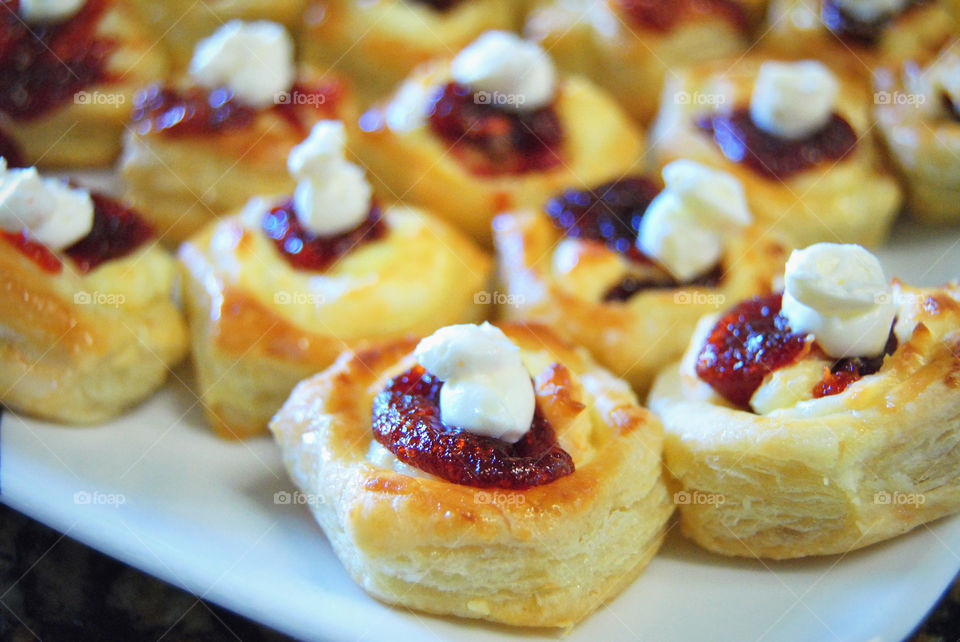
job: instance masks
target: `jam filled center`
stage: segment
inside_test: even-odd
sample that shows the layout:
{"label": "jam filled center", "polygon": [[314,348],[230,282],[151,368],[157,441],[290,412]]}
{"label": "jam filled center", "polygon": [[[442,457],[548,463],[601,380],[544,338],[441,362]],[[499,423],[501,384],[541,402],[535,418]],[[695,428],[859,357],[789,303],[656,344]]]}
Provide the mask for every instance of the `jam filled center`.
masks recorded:
{"label": "jam filled center", "polygon": [[516,175],[552,169],[561,164],[560,152],[564,137],[560,120],[554,108],[549,106],[538,109],[514,112],[502,108],[503,101],[516,100],[520,97],[487,92],[473,92],[466,86],[456,83],[449,83],[441,90],[429,116],[429,124],[433,132],[450,145],[453,152],[473,173],[480,175]]}
{"label": "jam filled center", "polygon": [[478,435],[444,424],[440,418],[439,397],[444,383],[418,365],[393,379],[373,401],[372,424],[374,438],[402,462],[453,483],[476,487],[521,490],[548,483],[574,472],[573,459],[558,445],[554,430],[538,409],[528,432],[520,441],[512,444],[490,437]]}
{"label": "jam filled center", "polygon": [[387,224],[383,221],[380,207],[373,203],[366,219],[353,229],[336,235],[322,236],[314,234],[304,226],[296,215],[291,199],[264,214],[261,225],[264,233],[271,239],[283,258],[294,268],[303,270],[322,271],[328,268],[341,257],[360,245],[380,239],[387,233]]}
{"label": "jam filled center", "polygon": [[[548,201],[545,210],[553,222],[567,237],[602,242],[610,250],[621,254],[634,262],[645,265],[654,264],[636,245],[640,224],[645,212],[660,190],[654,182],[644,177],[629,177],[606,183],[591,189],[583,190],[569,189]],[[641,291],[657,288],[671,288],[679,286],[677,282],[664,273],[661,278],[640,277],[629,275],[610,288],[604,296],[604,301],[624,301]],[[716,286],[722,278],[722,268],[718,265],[715,269],[687,285]]]}
{"label": "jam filled center", "polygon": [[[120,203],[103,195],[91,194],[94,207],[93,224],[89,234],[63,252],[74,264],[80,273],[85,274],[111,260],[122,258],[132,253],[154,237],[153,228],[136,213]],[[60,258],[47,247],[31,239],[25,231],[20,233],[0,232],[2,238],[13,245],[45,271],[57,275],[63,267]]]}
{"label": "jam filled center", "polygon": [[616,0],[619,7],[634,25],[639,28],[665,32],[671,30],[683,21],[710,18],[719,18],[727,21],[739,30],[746,32],[749,27],[745,12],[739,3],[728,0],[677,0],[670,2],[659,0]]}
{"label": "jam filled center", "polygon": [[[171,137],[184,137],[208,134],[225,133],[250,126],[260,111],[240,102],[229,88],[209,89],[193,87],[179,91],[159,85],[154,85],[135,95],[131,119],[135,130],[143,136],[155,131]],[[290,124],[295,131],[305,136],[313,122],[305,118],[301,110],[307,107],[326,115],[334,115],[343,91],[342,84],[330,78],[320,84],[296,85],[288,92],[278,95],[277,103],[269,108]]]}
{"label": "jam filled center", "polygon": [[71,102],[79,91],[93,84],[107,80],[106,64],[114,45],[107,40],[96,36],[97,27],[107,7],[107,0],[88,0],[75,16],[63,22],[28,26],[18,14],[20,2],[7,0],[0,9],[0,110],[19,120],[29,120],[40,117],[55,108]]}
{"label": "jam filled center", "polygon": [[[820,352],[819,347],[808,343],[805,335],[792,331],[786,318],[780,313],[782,297],[779,293],[741,302],[723,315],[711,331],[697,358],[695,367],[698,377],[707,383],[722,397],[741,408],[747,408],[753,395],[769,373],[797,362],[815,349]],[[847,358],[836,360],[813,390],[813,396],[817,398],[841,393],[851,384],[863,377],[879,371],[885,356],[894,352],[898,345],[892,330],[884,352],[878,357],[864,358]]]}
{"label": "jam filled center", "polygon": [[839,161],[853,151],[857,143],[857,136],[850,124],[838,114],[833,114],[827,124],[818,131],[801,140],[792,140],[766,133],[755,124],[747,108],[739,108],[729,114],[715,113],[700,117],[697,122],[698,127],[712,134],[714,141],[726,157],[733,162],[744,164],[756,173],[769,178],[785,179],[823,163]]}

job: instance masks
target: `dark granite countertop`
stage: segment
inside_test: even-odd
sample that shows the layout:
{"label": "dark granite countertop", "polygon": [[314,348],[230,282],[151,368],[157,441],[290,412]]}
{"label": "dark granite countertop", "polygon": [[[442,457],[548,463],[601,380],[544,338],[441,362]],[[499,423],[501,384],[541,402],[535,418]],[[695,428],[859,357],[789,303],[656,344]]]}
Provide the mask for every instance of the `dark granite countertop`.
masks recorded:
{"label": "dark granite countertop", "polygon": [[[91,640],[155,641],[160,640],[192,641],[229,640],[280,642],[290,638],[216,606],[99,553],[0,504],[0,640],[18,642],[38,639],[48,642]],[[958,577],[910,642],[960,642],[960,581]]]}

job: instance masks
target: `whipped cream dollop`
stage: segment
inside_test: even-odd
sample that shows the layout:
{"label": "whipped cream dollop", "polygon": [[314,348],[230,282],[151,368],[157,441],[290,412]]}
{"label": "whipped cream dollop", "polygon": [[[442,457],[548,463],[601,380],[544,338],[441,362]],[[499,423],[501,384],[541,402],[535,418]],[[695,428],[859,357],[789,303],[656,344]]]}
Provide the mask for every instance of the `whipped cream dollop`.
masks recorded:
{"label": "whipped cream dollop", "polygon": [[25,231],[28,237],[54,250],[61,250],[69,247],[89,234],[93,225],[94,207],[90,194],[86,190],[70,187],[66,182],[59,179],[40,176],[35,168],[15,169],[8,170],[5,159],[0,158],[0,229],[10,232]]}
{"label": "whipped cream dollop", "polygon": [[863,22],[873,22],[886,17],[898,14],[907,7],[911,0],[834,0],[834,4],[852,17]]}
{"label": "whipped cream dollop", "polygon": [[459,53],[451,62],[451,75],[455,81],[469,87],[476,92],[484,92],[488,103],[512,111],[534,110],[550,104],[556,92],[557,76],[555,66],[547,53],[540,45],[523,39],[517,35],[506,31],[492,30],[484,33]]}
{"label": "whipped cream dollop", "polygon": [[770,134],[789,139],[802,139],[815,133],[827,124],[834,110],[839,87],[836,77],[825,65],[813,59],[795,62],[766,61],[761,64],[750,102],[750,114],[753,121],[759,128]]}
{"label": "whipped cream dollop", "polygon": [[818,243],[801,250],[794,250],[786,264],[784,293],[781,312],[788,320],[794,332],[812,334],[824,351],[831,357],[872,357],[882,353],[887,342],[896,311],[889,282],[877,258],[862,246],[851,244]]}
{"label": "whipped cream dollop", "polygon": [[81,9],[86,0],[20,0],[19,13],[27,23],[59,22],[71,18]]}
{"label": "whipped cream dollop", "polygon": [[298,183],[294,193],[294,209],[301,224],[316,235],[329,236],[352,230],[365,220],[369,214],[372,190],[362,168],[345,159],[346,132],[343,123],[333,120],[326,120],[316,123],[305,141],[292,149],[288,157],[288,170]]}
{"label": "whipped cream dollop", "polygon": [[289,90],[295,81],[294,47],[293,42],[283,25],[267,21],[245,22],[238,20],[231,20],[197,45],[189,67],[190,74],[199,84],[210,89],[228,87],[239,100],[251,106],[260,108],[276,103],[280,94]]}
{"label": "whipped cream dollop", "polygon": [[440,412],[443,423],[480,435],[501,439],[510,443],[518,442],[530,429],[535,409],[535,396],[531,378],[521,359],[519,350],[500,329],[488,323],[480,325],[467,324],[444,327],[422,340],[415,349],[415,359],[428,371],[445,382],[440,393]]}
{"label": "whipped cream dollop", "polygon": [[742,185],[732,175],[689,160],[677,160],[665,166],[662,173],[666,187],[649,205],[641,220],[637,241],[638,248],[663,266],[681,283],[707,272],[722,257],[725,237],[750,224],[752,219]]}

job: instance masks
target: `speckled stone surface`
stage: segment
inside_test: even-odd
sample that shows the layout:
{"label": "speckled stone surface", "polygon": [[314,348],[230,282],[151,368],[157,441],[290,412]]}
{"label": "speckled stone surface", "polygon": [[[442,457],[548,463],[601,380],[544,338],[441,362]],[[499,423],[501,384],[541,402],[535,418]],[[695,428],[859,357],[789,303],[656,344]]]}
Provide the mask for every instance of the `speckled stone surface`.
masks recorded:
{"label": "speckled stone surface", "polygon": [[[232,640],[274,642],[290,640],[286,637],[122,564],[72,540],[0,504],[0,640],[18,642],[38,639],[48,642],[91,640],[155,641],[159,640],[184,641]],[[960,642],[960,583],[959,579],[944,596],[910,642]]]}

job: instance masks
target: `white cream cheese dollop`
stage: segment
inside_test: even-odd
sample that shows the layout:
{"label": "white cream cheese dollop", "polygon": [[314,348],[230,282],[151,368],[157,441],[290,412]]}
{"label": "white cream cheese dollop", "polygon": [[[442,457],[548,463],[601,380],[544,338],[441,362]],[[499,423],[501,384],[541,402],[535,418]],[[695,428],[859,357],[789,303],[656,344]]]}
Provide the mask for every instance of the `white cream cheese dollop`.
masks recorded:
{"label": "white cream cheese dollop", "polygon": [[500,439],[512,443],[519,441],[530,429],[535,409],[535,397],[531,378],[521,359],[519,350],[500,329],[488,323],[480,325],[467,324],[444,327],[422,340],[415,349],[415,359],[428,371],[444,381],[440,394],[440,414],[443,422],[476,434]]}
{"label": "white cream cheese dollop", "polygon": [[298,183],[294,193],[294,208],[299,221],[314,234],[325,236],[334,235],[352,230],[365,220],[369,212],[372,189],[365,176],[363,169],[345,159],[346,134],[342,122],[333,120],[327,120],[316,123],[307,139],[292,149],[288,159],[288,170]]}
{"label": "white cream cheese dollop", "polygon": [[803,139],[824,127],[832,115],[836,102],[839,85],[833,73],[819,61],[805,60],[797,62],[766,61],[762,63],[756,80],[750,103],[751,118],[758,127],[769,134],[789,139]]}
{"label": "white cream cheese dollop", "polygon": [[855,19],[865,22],[872,22],[890,16],[898,14],[906,8],[911,0],[834,0],[835,4]]}
{"label": "white cream cheese dollop", "polygon": [[69,19],[79,12],[86,0],[21,0],[19,10],[20,14],[26,22],[32,24],[48,22],[59,22]]}
{"label": "white cream cheese dollop", "polygon": [[722,257],[725,237],[749,224],[752,219],[742,186],[736,178],[726,173],[689,160],[677,160],[665,166],[662,172],[666,187],[650,204],[641,220],[637,243],[639,249],[662,265],[680,282],[688,281],[710,269]]}
{"label": "white cream cheese dollop", "polygon": [[485,98],[492,104],[513,111],[533,110],[546,106],[553,100],[557,85],[557,74],[553,62],[542,47],[515,34],[504,31],[492,30],[484,33],[459,53],[451,62],[451,74],[454,80],[471,88],[476,92],[486,92]]}
{"label": "white cream cheese dollop", "polygon": [[244,22],[239,20],[231,20],[197,45],[189,67],[190,74],[199,84],[210,89],[229,87],[239,100],[251,106],[260,108],[276,103],[278,94],[290,90],[295,78],[294,51],[293,41],[283,26],[269,21]]}
{"label": "white cream cheese dollop", "polygon": [[887,342],[896,311],[889,282],[877,258],[861,246],[852,244],[819,243],[800,250],[794,250],[786,265],[782,313],[788,320],[793,331],[812,334],[818,343],[828,355],[835,358],[852,357],[872,357],[882,353]]}
{"label": "white cream cheese dollop", "polygon": [[69,247],[89,234],[93,224],[94,205],[88,191],[82,189],[72,188],[65,182],[59,179],[40,176],[35,168],[17,169],[7,169],[6,160],[0,159],[0,229],[12,232],[26,231],[29,237],[53,250],[61,250]]}

